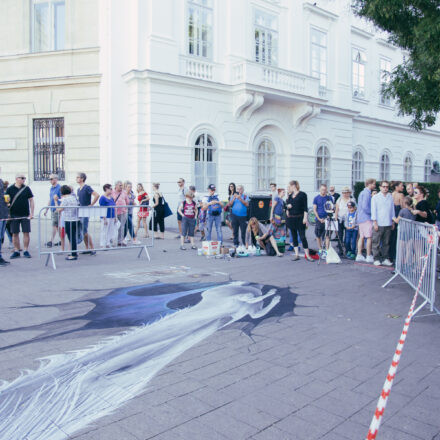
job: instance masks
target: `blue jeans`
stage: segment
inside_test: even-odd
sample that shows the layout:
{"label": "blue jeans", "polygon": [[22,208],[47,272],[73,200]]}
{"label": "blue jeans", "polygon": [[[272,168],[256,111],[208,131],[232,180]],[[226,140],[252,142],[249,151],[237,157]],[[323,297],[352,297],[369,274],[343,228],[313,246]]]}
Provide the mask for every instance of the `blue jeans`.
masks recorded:
{"label": "blue jeans", "polygon": [[2,256],[1,250],[2,246],[2,243],[4,238],[6,227],[6,221],[2,220],[4,221],[0,221],[0,259]]}
{"label": "blue jeans", "polygon": [[345,242],[346,252],[349,252],[356,253],[356,243],[358,234],[358,230],[354,229],[350,230],[351,229],[345,229]]}
{"label": "blue jeans", "polygon": [[207,219],[207,233],[206,237],[207,241],[211,241],[211,235],[212,231],[213,223],[215,223],[215,225],[217,236],[217,241],[223,242],[221,225],[222,217],[221,215],[216,216],[212,216],[208,214]]}

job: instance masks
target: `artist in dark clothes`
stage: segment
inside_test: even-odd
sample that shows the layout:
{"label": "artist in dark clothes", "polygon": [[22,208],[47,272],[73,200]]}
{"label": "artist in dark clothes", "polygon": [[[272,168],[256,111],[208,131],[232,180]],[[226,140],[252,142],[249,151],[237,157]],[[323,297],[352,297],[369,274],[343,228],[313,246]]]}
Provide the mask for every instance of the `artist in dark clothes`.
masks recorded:
{"label": "artist in dark clothes", "polygon": [[299,233],[305,252],[307,261],[313,262],[314,260],[310,258],[306,236],[305,232],[306,230],[308,210],[307,196],[304,192],[300,191],[300,185],[298,181],[294,180],[289,182],[288,191],[288,196],[286,201],[287,217],[286,223],[288,228],[291,232],[294,246],[295,254],[293,261],[299,260],[298,233]]}

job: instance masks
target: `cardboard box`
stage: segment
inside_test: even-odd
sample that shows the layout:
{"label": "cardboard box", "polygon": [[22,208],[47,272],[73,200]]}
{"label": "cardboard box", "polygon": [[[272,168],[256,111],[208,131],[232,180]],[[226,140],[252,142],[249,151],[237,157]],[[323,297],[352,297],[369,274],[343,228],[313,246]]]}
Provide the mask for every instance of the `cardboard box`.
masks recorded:
{"label": "cardboard box", "polygon": [[219,255],[220,253],[220,242],[216,241],[203,241],[202,243],[203,255],[210,255],[208,256],[215,255]]}

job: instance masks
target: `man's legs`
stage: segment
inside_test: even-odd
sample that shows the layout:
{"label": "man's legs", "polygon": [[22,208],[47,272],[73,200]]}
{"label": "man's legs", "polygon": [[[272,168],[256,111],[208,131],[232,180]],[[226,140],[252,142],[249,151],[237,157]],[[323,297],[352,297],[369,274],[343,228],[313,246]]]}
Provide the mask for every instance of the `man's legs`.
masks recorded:
{"label": "man's legs", "polygon": [[222,220],[221,219],[221,215],[219,215],[215,217],[215,224],[217,237],[217,241],[221,242],[223,241],[222,232],[222,228],[221,224]]}
{"label": "man's legs", "polygon": [[241,232],[241,236],[242,244],[244,247],[246,240],[246,234],[247,224],[247,220],[245,216],[241,217],[239,217],[239,223]]}
{"label": "man's legs", "polygon": [[382,234],[382,255],[384,259],[389,259],[390,255],[390,250],[391,232],[391,226],[387,226],[382,228],[383,229]]}
{"label": "man's legs", "polygon": [[125,226],[127,219],[127,213],[117,214],[118,219],[120,222],[120,227],[118,231],[118,245],[122,244],[124,237]]}
{"label": "man's legs", "polygon": [[207,215],[207,224],[206,239],[207,241],[211,241],[212,228],[213,226],[214,217],[210,215]]}
{"label": "man's legs", "polygon": [[380,261],[380,246],[381,240],[382,230],[381,226],[377,231],[373,229],[372,243],[372,247],[373,257],[375,261]]}
{"label": "man's legs", "polygon": [[231,214],[231,221],[233,233],[233,239],[234,237],[233,243],[234,241],[234,246],[237,247],[239,246],[239,232],[240,224],[239,217],[233,214]]}
{"label": "man's legs", "polygon": [[30,240],[30,234],[28,232],[24,232],[23,235],[23,247],[24,251],[28,251]]}

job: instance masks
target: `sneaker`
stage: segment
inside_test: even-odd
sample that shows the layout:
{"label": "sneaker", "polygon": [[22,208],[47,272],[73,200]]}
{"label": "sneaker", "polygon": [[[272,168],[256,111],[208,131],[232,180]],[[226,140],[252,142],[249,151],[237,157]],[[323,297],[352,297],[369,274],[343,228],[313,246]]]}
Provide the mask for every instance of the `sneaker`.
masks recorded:
{"label": "sneaker", "polygon": [[297,255],[295,255],[292,259],[292,261],[296,261],[300,260],[300,257]]}
{"label": "sneaker", "polygon": [[186,243],[190,243],[190,239],[186,238],[184,242]]}
{"label": "sneaker", "polygon": [[31,258],[31,256],[29,252],[28,251],[24,251],[23,256],[26,258]]}
{"label": "sneaker", "polygon": [[96,251],[91,251],[90,254],[91,256],[95,256],[97,254]]}
{"label": "sneaker", "polygon": [[294,248],[291,244],[287,249],[287,251],[294,251]]}
{"label": "sneaker", "polygon": [[134,239],[132,243],[136,245],[141,244],[141,242],[139,240],[135,239],[135,241]]}
{"label": "sneaker", "polygon": [[53,245],[52,241],[50,241],[46,243],[46,247],[51,248]]}
{"label": "sneaker", "polygon": [[191,249],[195,250],[198,248],[195,246],[191,246]]}
{"label": "sneaker", "polygon": [[370,255],[366,257],[365,260],[367,263],[374,263],[374,260],[372,255]]}
{"label": "sneaker", "polygon": [[177,235],[176,234],[175,239],[180,239],[181,237],[181,235]]}
{"label": "sneaker", "polygon": [[82,255],[86,255],[91,254],[91,251],[82,251],[81,253]]}
{"label": "sneaker", "polygon": [[382,265],[390,267],[391,266],[393,266],[393,264],[389,259],[385,259],[382,263]]}
{"label": "sneaker", "polygon": [[366,261],[364,256],[360,254],[358,254],[355,259],[356,262],[364,262]]}
{"label": "sneaker", "polygon": [[381,264],[382,263],[378,260],[375,260],[373,264],[375,265],[373,266],[380,266]]}
{"label": "sneaker", "polygon": [[351,253],[350,257],[348,258],[351,260],[355,260],[356,256],[354,253]]}
{"label": "sneaker", "polygon": [[64,259],[68,261],[73,261],[78,259],[78,257],[70,255],[69,255]]}
{"label": "sneaker", "polygon": [[181,251],[182,250],[186,250],[186,247],[184,246],[180,246]]}
{"label": "sneaker", "polygon": [[9,243],[8,248],[9,249],[11,250],[15,248],[14,247],[13,243]]}
{"label": "sneaker", "polygon": [[5,260],[1,257],[0,258],[0,266],[5,266],[9,264],[10,264],[10,262]]}
{"label": "sneaker", "polygon": [[20,256],[20,252],[16,251],[15,251],[11,254],[10,259],[13,259],[20,258],[21,254]]}

